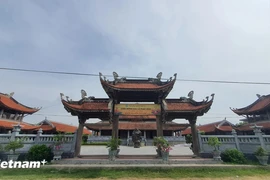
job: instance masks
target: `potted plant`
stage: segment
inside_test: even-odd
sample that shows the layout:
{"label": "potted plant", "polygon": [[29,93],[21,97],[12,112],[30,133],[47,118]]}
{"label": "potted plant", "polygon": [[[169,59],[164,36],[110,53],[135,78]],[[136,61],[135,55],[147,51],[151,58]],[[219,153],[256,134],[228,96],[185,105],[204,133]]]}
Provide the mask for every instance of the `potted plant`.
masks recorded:
{"label": "potted plant", "polygon": [[169,143],[166,139],[163,138],[165,137],[155,137],[153,143],[154,141],[154,146],[156,146],[157,157],[162,157],[163,162],[164,161],[168,161],[169,157],[169,151],[172,150],[172,149]]}
{"label": "potted plant", "polygon": [[264,148],[260,147],[254,152],[256,153],[254,153],[256,157],[262,166],[263,165],[267,165],[269,156],[267,152]]}
{"label": "potted plant", "polygon": [[120,144],[121,144],[121,140],[119,139],[111,138],[109,142],[107,144],[107,148],[110,148],[108,149],[109,153],[109,160],[111,161],[115,161],[115,158],[118,156],[120,149],[118,149]]}
{"label": "potted plant", "polygon": [[64,143],[65,142],[66,142],[65,138],[65,134],[61,133],[57,133],[59,134],[55,134],[53,137],[53,141],[54,141],[52,149],[54,155],[53,159],[56,160],[60,160],[62,157],[63,152],[64,152],[62,148],[62,146]]}
{"label": "potted plant", "polygon": [[216,160],[221,160],[221,157],[220,156],[221,152],[219,151],[219,147],[221,144],[221,143],[218,139],[217,137],[210,137],[208,140],[208,145],[214,147],[213,154],[213,159]]}
{"label": "potted plant", "polygon": [[11,151],[13,153],[8,154],[7,157],[8,161],[10,160],[17,161],[19,156],[19,155],[20,154],[16,153],[16,150],[24,147],[24,143],[23,145],[22,140],[16,139],[12,141],[11,141],[6,145],[4,149],[9,152]]}

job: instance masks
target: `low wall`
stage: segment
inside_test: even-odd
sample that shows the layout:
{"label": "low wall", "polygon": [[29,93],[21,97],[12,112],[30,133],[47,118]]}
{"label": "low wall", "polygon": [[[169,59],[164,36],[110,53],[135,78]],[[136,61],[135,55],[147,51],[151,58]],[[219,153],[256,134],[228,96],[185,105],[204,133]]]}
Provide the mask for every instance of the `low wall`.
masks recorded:
{"label": "low wall", "polygon": [[[38,144],[44,144],[48,146],[53,146],[56,141],[54,139],[54,135],[42,134],[42,130],[39,130],[37,134],[19,134],[20,130],[19,128],[15,129],[14,129],[12,133],[8,134],[0,134],[0,143],[3,148],[11,141],[17,139],[21,139],[23,144],[24,144],[24,147],[16,150],[17,153],[23,154],[27,154],[27,153],[32,146]],[[75,134],[69,135],[64,135],[64,142],[61,146],[64,151],[63,156],[66,157],[74,157],[76,138],[76,132]],[[7,154],[9,153],[2,150],[1,154],[2,158]]]}
{"label": "low wall", "polygon": [[254,131],[255,135],[237,135],[235,131],[232,131],[232,135],[201,135],[198,131],[198,136],[200,148],[200,152],[205,154],[206,153],[210,153],[213,151],[213,147],[209,146],[208,143],[208,139],[211,137],[217,137],[221,143],[220,147],[218,148],[222,151],[223,151],[227,149],[233,149],[233,148],[237,149],[245,154],[254,154],[255,151],[260,147],[262,147],[269,152],[270,152],[270,135],[263,135],[260,129],[257,127]]}

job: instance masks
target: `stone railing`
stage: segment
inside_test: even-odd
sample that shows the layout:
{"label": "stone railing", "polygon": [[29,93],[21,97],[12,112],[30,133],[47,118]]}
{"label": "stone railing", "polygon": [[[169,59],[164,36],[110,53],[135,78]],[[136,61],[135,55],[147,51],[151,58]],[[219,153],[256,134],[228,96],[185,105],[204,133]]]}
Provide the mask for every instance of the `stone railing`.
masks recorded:
{"label": "stone railing", "polygon": [[164,140],[165,138],[171,145],[182,144],[186,142],[185,137],[183,136],[164,136]]}
{"label": "stone railing", "polygon": [[89,143],[94,142],[108,142],[111,138],[111,136],[88,136],[87,142]]}
{"label": "stone railing", "polygon": [[235,131],[233,129],[232,134],[233,135],[201,135],[198,131],[198,135],[200,150],[201,153],[210,153],[213,151],[213,147],[209,146],[208,143],[208,139],[211,137],[217,137],[221,143],[219,147],[220,150],[223,151],[227,149],[233,149],[233,148],[237,149],[241,151],[245,154],[253,154],[260,146],[267,150],[269,153],[270,151],[270,135],[263,135],[259,127],[255,127],[254,130],[254,134],[256,135],[237,135]]}
{"label": "stone railing", "polygon": [[[56,135],[50,134],[42,134],[42,129],[41,129],[36,133],[38,134],[19,134],[20,130],[20,126],[14,126],[12,133],[8,134],[0,134],[0,143],[2,147],[4,147],[11,141],[17,139],[21,140],[24,145],[24,147],[16,150],[16,152],[21,153],[27,153],[32,146],[38,144],[44,144],[48,146],[52,146],[55,142],[54,137]],[[64,143],[61,145],[65,156],[72,157],[74,153],[75,149],[76,137],[76,133],[74,134],[68,135],[64,135]],[[8,153],[6,152],[2,152],[3,154]]]}

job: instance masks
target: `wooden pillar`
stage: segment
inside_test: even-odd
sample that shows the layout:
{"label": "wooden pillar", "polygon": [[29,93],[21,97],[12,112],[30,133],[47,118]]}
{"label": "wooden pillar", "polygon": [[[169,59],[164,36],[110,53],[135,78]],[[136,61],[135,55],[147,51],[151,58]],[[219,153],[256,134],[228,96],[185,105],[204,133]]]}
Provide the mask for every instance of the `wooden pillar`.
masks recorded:
{"label": "wooden pillar", "polygon": [[193,151],[194,155],[199,156],[199,144],[197,131],[196,122],[196,118],[191,118],[193,119],[189,119],[190,126],[191,128],[192,138],[193,144],[192,142],[193,147]]}
{"label": "wooden pillar", "polygon": [[157,137],[163,136],[163,129],[162,118],[161,120],[162,116],[158,115],[156,117],[157,133]]}
{"label": "wooden pillar", "polygon": [[113,116],[112,129],[112,138],[117,139],[118,139],[118,131],[119,133],[118,127],[119,121],[119,117],[120,116],[117,115]]}
{"label": "wooden pillar", "polygon": [[77,157],[80,155],[80,154],[82,139],[84,124],[86,120],[87,119],[83,119],[79,118],[79,125],[77,131],[76,141],[75,152],[74,156]]}

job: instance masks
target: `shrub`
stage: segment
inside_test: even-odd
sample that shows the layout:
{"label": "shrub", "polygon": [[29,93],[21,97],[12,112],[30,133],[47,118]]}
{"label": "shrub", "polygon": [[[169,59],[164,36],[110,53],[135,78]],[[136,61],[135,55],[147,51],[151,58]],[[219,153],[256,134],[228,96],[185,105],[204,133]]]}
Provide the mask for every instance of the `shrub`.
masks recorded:
{"label": "shrub", "polygon": [[187,134],[185,138],[186,140],[187,145],[188,144],[192,143],[192,135],[188,134],[188,136]]}
{"label": "shrub", "polygon": [[82,137],[82,141],[83,143],[87,143],[88,135],[84,134]]}
{"label": "shrub", "polygon": [[22,140],[16,139],[14,141],[10,141],[5,147],[4,149],[7,151],[13,150],[12,151],[14,155],[16,150],[24,147],[24,143],[23,145]]}
{"label": "shrub", "polygon": [[111,150],[117,150],[120,144],[121,144],[121,141],[122,140],[113,138],[111,139],[110,140],[107,144],[107,148],[109,148]]}
{"label": "shrub", "polygon": [[243,153],[240,151],[236,149],[229,149],[225,150],[225,151],[221,153],[221,159],[225,162],[240,164],[242,164],[246,163],[246,159]]}
{"label": "shrub", "polygon": [[264,148],[260,147],[255,151],[254,155],[255,154],[257,156],[267,156],[268,154],[266,150]]}
{"label": "shrub", "polygon": [[53,159],[53,154],[51,148],[46,146],[46,145],[42,144],[44,145],[35,145],[30,148],[27,155],[27,159],[30,161],[41,161],[45,159],[48,163],[49,162]]}
{"label": "shrub", "polygon": [[220,145],[221,145],[221,143],[217,137],[210,137],[208,140],[208,145],[214,147],[214,151],[217,151],[218,150]]}

